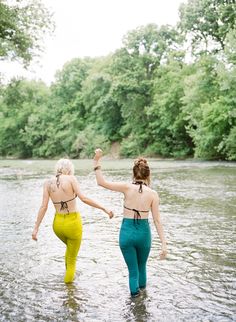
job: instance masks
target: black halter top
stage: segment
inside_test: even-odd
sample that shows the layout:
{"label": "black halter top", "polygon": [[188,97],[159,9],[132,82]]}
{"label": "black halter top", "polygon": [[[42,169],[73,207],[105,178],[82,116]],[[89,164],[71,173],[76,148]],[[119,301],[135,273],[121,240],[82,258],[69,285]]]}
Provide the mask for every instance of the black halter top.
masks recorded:
{"label": "black halter top", "polygon": [[[60,204],[61,206],[60,210],[64,210],[66,209],[69,214],[68,202],[69,202],[77,198],[77,196],[76,194],[73,198],[65,201],[53,202],[53,204]],[[59,188],[60,184],[60,182],[59,178],[61,174],[62,173],[58,173],[56,176],[57,180],[56,181],[57,188]]]}
{"label": "black halter top", "polygon": [[[143,213],[141,212],[147,213],[150,211],[148,210],[138,210],[134,208],[132,208],[126,207],[124,204],[124,208],[130,210],[132,210],[134,213],[134,222],[135,224],[137,220],[138,225],[139,224],[138,220],[141,219],[141,215],[140,212]],[[138,185],[138,184],[140,185],[139,189],[139,193],[142,193],[143,191],[142,186],[143,184],[147,186],[147,184],[141,181],[136,181],[131,183],[135,184]]]}

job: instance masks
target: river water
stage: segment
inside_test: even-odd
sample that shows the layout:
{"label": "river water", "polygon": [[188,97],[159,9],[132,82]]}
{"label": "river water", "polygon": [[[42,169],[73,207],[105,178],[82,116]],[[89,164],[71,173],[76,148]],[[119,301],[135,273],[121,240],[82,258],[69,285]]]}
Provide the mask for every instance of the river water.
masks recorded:
{"label": "river water", "polygon": [[[127,270],[118,245],[119,230],[122,218],[123,195],[96,186],[91,160],[74,161],[77,177],[84,194],[102,203],[114,211],[116,217],[111,220],[103,213],[84,204],[78,199],[78,204],[83,220],[83,239],[77,262],[77,271],[74,283],[66,286],[63,281],[64,269],[64,244],[53,234],[52,227],[54,212],[51,204],[41,225],[37,243],[31,240],[31,234],[41,200],[43,182],[52,172],[56,161],[13,161],[1,160],[0,168],[0,321],[102,321],[113,322],[200,321],[236,321],[236,264],[235,247],[236,191],[236,164],[219,162],[171,161],[150,160],[150,165],[152,172],[152,188],[158,191],[161,199],[161,214],[168,245],[168,258],[163,261],[159,260],[160,243],[151,218],[150,222],[153,236],[152,247],[148,263],[148,288],[137,298],[131,299],[129,294]],[[105,160],[103,164],[104,174],[109,180],[131,181],[132,160],[121,160],[113,161]]]}

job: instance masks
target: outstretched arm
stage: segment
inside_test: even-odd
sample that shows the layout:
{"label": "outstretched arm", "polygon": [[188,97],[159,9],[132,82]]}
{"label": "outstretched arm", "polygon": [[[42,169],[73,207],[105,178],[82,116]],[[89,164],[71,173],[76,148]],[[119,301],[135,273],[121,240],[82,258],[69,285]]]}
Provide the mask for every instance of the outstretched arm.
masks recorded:
{"label": "outstretched arm", "polygon": [[121,182],[110,182],[104,179],[101,169],[101,163],[100,163],[102,155],[102,151],[101,149],[97,149],[95,150],[94,163],[94,167],[96,178],[97,183],[98,185],[110,190],[120,192],[125,193],[127,189],[127,183]]}
{"label": "outstretched arm", "polygon": [[162,244],[162,250],[160,254],[160,259],[164,259],[166,257],[167,253],[167,247],[165,238],[162,224],[160,215],[159,206],[159,198],[157,193],[156,192],[152,192],[154,193],[154,197],[151,208],[153,218],[155,226],[161,242]]}
{"label": "outstretched arm", "polygon": [[34,229],[32,233],[32,239],[36,241],[37,241],[37,236],[39,227],[44,217],[48,207],[49,197],[49,195],[47,187],[47,182],[45,182],[43,188],[43,196],[41,205],[38,212],[37,219],[35,223]]}
{"label": "outstretched arm", "polygon": [[72,184],[75,194],[78,196],[80,200],[90,206],[95,208],[100,209],[106,213],[109,217],[111,219],[114,215],[112,211],[104,207],[95,201],[89,198],[88,198],[83,194],[82,193],[80,189],[79,184],[75,176],[72,176]]}

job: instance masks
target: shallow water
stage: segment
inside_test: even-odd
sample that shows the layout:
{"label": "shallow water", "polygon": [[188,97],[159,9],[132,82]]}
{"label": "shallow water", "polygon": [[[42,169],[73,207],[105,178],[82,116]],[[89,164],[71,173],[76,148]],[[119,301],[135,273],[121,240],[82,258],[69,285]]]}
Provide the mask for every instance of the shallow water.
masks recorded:
{"label": "shallow water", "polygon": [[[122,321],[136,322],[158,321],[236,321],[236,277],[235,234],[236,200],[236,164],[219,162],[164,161],[152,160],[150,164],[152,171],[152,187],[159,192],[161,200],[161,213],[168,244],[169,254],[167,260],[161,262],[158,258],[160,244],[151,219],[153,242],[148,264],[148,287],[139,298],[131,299],[129,295],[127,270],[118,245],[119,230],[122,218],[122,195],[96,187],[91,160],[75,161],[76,173],[82,190],[85,194],[111,208],[115,213],[115,218],[109,220],[103,213],[84,204],[78,200],[78,204],[83,220],[83,239],[77,262],[77,272],[75,282],[71,285],[65,285],[63,281],[64,269],[64,246],[52,232],[53,210],[51,203],[40,228],[38,243],[31,240],[31,234],[41,200],[43,182],[52,172],[55,161],[15,161],[1,160],[0,165],[0,202],[1,206],[0,231],[1,244],[0,249],[0,321]],[[103,162],[104,175],[111,180],[130,180],[132,160],[108,161]]]}

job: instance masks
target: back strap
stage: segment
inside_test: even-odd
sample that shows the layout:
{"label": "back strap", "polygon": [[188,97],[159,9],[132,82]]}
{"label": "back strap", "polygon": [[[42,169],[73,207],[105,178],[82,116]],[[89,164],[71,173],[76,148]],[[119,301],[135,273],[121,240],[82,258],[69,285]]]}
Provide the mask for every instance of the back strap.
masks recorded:
{"label": "back strap", "polygon": [[137,184],[141,185],[139,187],[139,192],[142,193],[143,189],[142,191],[142,186],[143,184],[147,186],[147,184],[142,181],[136,181],[132,183],[137,185]]}
{"label": "back strap", "polygon": [[66,201],[54,202],[52,203],[55,204],[60,204],[61,206],[60,210],[65,210],[66,209],[69,214],[68,204],[67,203],[75,199],[76,199],[77,195],[75,197],[71,199]]}
{"label": "back strap", "polygon": [[132,208],[129,208],[124,205],[124,209],[125,208],[129,210],[132,210],[134,213],[134,224],[136,223],[136,219],[138,224],[139,224],[138,220],[142,218],[141,217],[140,212],[150,212],[148,211],[143,211]]}
{"label": "back strap", "polygon": [[149,212],[149,209],[148,211],[133,209],[135,208],[129,208],[124,205],[124,209],[125,208],[129,210],[131,210],[137,213],[144,212]]}
{"label": "back strap", "polygon": [[57,188],[59,188],[60,182],[59,178],[62,173],[60,173],[60,172],[56,174],[56,182]]}

